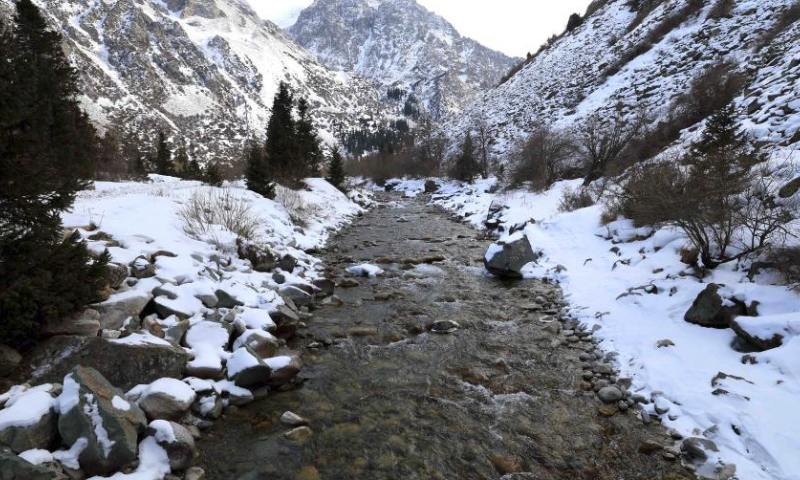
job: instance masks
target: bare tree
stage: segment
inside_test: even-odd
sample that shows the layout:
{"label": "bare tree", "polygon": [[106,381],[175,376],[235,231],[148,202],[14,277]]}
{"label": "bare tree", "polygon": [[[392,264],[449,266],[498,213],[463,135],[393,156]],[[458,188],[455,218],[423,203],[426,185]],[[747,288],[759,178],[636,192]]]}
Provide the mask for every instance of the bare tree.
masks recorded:
{"label": "bare tree", "polygon": [[527,182],[536,190],[546,189],[562,177],[569,163],[573,159],[576,152],[576,145],[568,132],[555,129],[548,125],[540,124],[535,126],[531,135],[519,143],[512,156],[513,171],[512,178],[512,183],[517,186]]}
{"label": "bare tree", "polygon": [[424,176],[428,175],[437,176],[441,174],[441,165],[445,155],[447,147],[447,142],[446,138],[429,119],[420,122],[417,132],[416,144],[414,148],[414,161],[416,173]]}
{"label": "bare tree", "polygon": [[583,185],[587,186],[604,175],[608,166],[617,159],[631,142],[643,133],[647,124],[646,116],[642,111],[638,112],[630,118],[626,118],[618,106],[613,117],[605,121],[598,111],[576,127],[573,132],[587,169],[587,174]]}
{"label": "bare tree", "polygon": [[478,154],[481,167],[481,174],[484,179],[488,178],[489,174],[489,148],[493,141],[486,117],[481,114],[477,119],[473,128],[475,135],[476,149]]}

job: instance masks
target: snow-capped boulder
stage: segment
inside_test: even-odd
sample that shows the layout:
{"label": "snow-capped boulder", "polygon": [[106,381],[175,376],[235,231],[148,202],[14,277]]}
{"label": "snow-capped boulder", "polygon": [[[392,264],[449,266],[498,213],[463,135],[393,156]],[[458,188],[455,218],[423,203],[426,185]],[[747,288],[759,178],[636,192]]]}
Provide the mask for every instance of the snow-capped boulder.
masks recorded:
{"label": "snow-capped boulder", "polygon": [[222,358],[226,356],[225,348],[230,340],[230,332],[222,324],[211,321],[200,321],[191,326],[185,336],[184,342],[187,347],[191,348],[194,357],[187,365],[186,371],[188,375],[208,379],[222,379]]}
{"label": "snow-capped boulder", "polygon": [[131,275],[138,279],[151,278],[156,275],[156,269],[155,265],[151,263],[148,259],[143,256],[139,256],[130,265]]}
{"label": "snow-capped boulder", "polygon": [[189,410],[196,397],[194,390],[187,384],[177,379],[163,378],[152,383],[135,387],[126,394],[128,398],[136,402],[150,420],[178,420]]}
{"label": "snow-capped boulder", "polygon": [[714,284],[709,284],[698,296],[694,301],[691,307],[686,313],[684,317],[685,321],[701,326],[711,328],[729,328],[732,320],[737,316],[747,314],[747,308],[743,303],[736,301],[727,301],[719,294],[720,285]]}
{"label": "snow-capped boulder", "polygon": [[137,459],[139,433],[143,432],[147,424],[144,413],[136,404],[126,401],[122,391],[114,387],[96,370],[79,366],[74,368],[64,379],[63,390],[57,400],[57,407],[60,413],[58,429],[62,439],[68,445],[74,445],[80,441],[83,445],[77,459],[82,470],[89,475],[104,475],[117,470]]}
{"label": "snow-capped boulder", "polygon": [[94,305],[92,308],[98,311],[100,315],[100,320],[101,328],[111,330],[120,330],[127,318],[135,316],[139,316],[147,305],[153,298],[152,293],[139,289],[125,292],[114,296],[107,301]]}
{"label": "snow-capped boulder", "polygon": [[17,480],[21,479],[28,480],[53,480],[53,472],[41,467],[37,466],[10,452],[0,448],[0,480]]}
{"label": "snow-capped boulder", "polygon": [[280,288],[279,293],[283,296],[289,298],[293,301],[295,305],[302,307],[303,306],[308,306],[312,305],[314,301],[312,295],[304,291],[296,286],[291,285]]}
{"label": "snow-capped boulder", "polygon": [[534,252],[527,237],[523,233],[518,233],[513,235],[506,240],[497,242],[489,247],[484,258],[484,265],[487,270],[494,275],[502,277],[518,278],[522,278],[522,267],[537,260],[537,256]]}
{"label": "snow-capped boulder", "polygon": [[159,446],[165,450],[169,459],[170,468],[174,471],[182,471],[187,469],[192,466],[196,451],[196,447],[194,439],[189,431],[181,425],[173,422],[162,420],[155,420],[148,426],[148,436],[154,437]]}
{"label": "snow-capped boulder", "polygon": [[34,388],[14,387],[4,395],[5,407],[0,412],[0,443],[8,446],[16,453],[34,449],[48,449],[53,441],[57,429],[53,398],[51,394],[54,389],[53,385],[45,384]]}
{"label": "snow-capped boulder", "polygon": [[276,387],[289,383],[298,375],[302,368],[302,363],[298,356],[282,356],[263,360],[269,366],[272,371],[269,380],[269,386]]}
{"label": "snow-capped boulder", "polygon": [[434,193],[438,191],[440,187],[439,185],[436,181],[432,180],[427,180],[425,183],[424,188],[424,192],[428,194]]}
{"label": "snow-capped boulder", "polygon": [[250,349],[263,359],[273,357],[278,351],[280,345],[276,337],[265,331],[253,329],[245,331],[242,335],[237,338],[233,346],[235,351],[245,346]]}
{"label": "snow-capped boulder", "polygon": [[238,349],[232,354],[227,363],[227,368],[228,378],[234,382],[237,387],[248,388],[264,385],[268,383],[272,372],[270,367],[259,357],[257,353],[245,346]]}
{"label": "snow-capped boulder", "polygon": [[787,340],[793,337],[800,335],[800,313],[795,312],[787,314],[759,317],[737,317],[731,321],[731,327],[739,337],[743,339],[749,344],[761,350],[767,350],[779,347]]}

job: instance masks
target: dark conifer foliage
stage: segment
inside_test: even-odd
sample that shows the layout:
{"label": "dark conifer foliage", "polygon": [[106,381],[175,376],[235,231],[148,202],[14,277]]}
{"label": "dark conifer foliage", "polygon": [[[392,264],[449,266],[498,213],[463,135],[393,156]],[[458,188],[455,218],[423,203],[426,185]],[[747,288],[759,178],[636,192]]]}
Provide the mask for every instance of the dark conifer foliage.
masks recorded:
{"label": "dark conifer foliage", "polygon": [[457,158],[453,168],[452,177],[461,181],[473,182],[475,176],[479,174],[481,169],[479,164],[476,159],[475,154],[475,148],[471,133],[468,132],[462,145],[462,150]]}
{"label": "dark conifer foliage", "polygon": [[323,156],[316,130],[312,122],[309,111],[309,106],[306,100],[302,98],[298,101],[298,112],[299,118],[296,125],[296,137],[300,160],[302,164],[297,169],[296,175],[298,179],[305,177],[317,177],[321,176],[321,165]]}
{"label": "dark conifer foliage", "polygon": [[175,170],[172,158],[172,151],[166,139],[166,134],[160,130],[156,147],[155,161],[156,173],[163,175],[175,175]]}
{"label": "dark conifer foliage", "polygon": [[61,50],[59,35],[49,29],[37,7],[29,0],[19,0],[12,30],[0,25],[0,140],[0,342],[23,348],[29,347],[36,339],[40,328],[44,323],[63,320],[89,302],[96,300],[108,256],[92,262],[84,244],[76,234],[63,239],[60,213],[72,205],[78,191],[86,187],[94,172],[99,149],[96,132],[76,101],[78,93],[76,74]]}
{"label": "dark conifer foliage", "polygon": [[275,196],[275,179],[269,160],[263,147],[254,139],[252,139],[247,149],[246,170],[245,175],[248,189],[249,189],[267,198],[273,199]]}
{"label": "dark conifer foliage", "polygon": [[332,152],[328,168],[329,173],[327,181],[340,190],[344,192],[347,190],[344,188],[345,175],[343,158],[338,147],[336,147]]}
{"label": "dark conifer foliage", "polygon": [[297,177],[293,173],[298,169],[299,153],[295,122],[292,115],[294,100],[287,83],[281,82],[278,92],[274,98],[271,117],[267,129],[267,137],[264,150],[270,165],[270,172],[277,180],[286,181],[293,180]]}

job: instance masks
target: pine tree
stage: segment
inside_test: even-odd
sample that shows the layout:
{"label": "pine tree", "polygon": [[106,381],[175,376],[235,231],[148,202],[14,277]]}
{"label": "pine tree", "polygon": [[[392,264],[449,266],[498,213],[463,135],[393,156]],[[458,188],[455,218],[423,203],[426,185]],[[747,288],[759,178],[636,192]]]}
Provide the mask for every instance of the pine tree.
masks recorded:
{"label": "pine tree", "polygon": [[294,180],[298,180],[304,177],[317,177],[321,176],[321,165],[323,154],[319,142],[316,129],[313,124],[309,112],[309,107],[307,101],[302,97],[298,102],[298,113],[299,117],[296,127],[296,139],[302,167],[297,169],[298,177]]}
{"label": "pine tree", "polygon": [[158,139],[156,148],[155,161],[156,172],[160,175],[174,175],[175,171],[174,165],[172,159],[172,153],[166,139],[166,135],[163,131],[159,131]]}
{"label": "pine tree", "polygon": [[209,185],[218,187],[222,185],[223,181],[222,175],[219,168],[218,164],[214,163],[209,163],[203,171],[201,175],[203,182]]}
{"label": "pine tree", "polygon": [[23,348],[31,347],[42,324],[63,320],[89,302],[96,300],[108,255],[92,263],[85,244],[77,234],[62,240],[61,212],[71,207],[77,192],[88,185],[88,180],[93,175],[98,154],[98,139],[95,131],[75,100],[78,94],[77,76],[61,49],[61,37],[49,29],[37,7],[29,0],[18,0],[13,31],[0,26],[0,169],[0,342]]}
{"label": "pine tree", "polygon": [[475,148],[471,133],[468,132],[462,145],[462,151],[457,158],[456,161],[453,172],[453,177],[458,180],[472,183],[475,177],[480,171],[480,167],[475,157]]}
{"label": "pine tree", "polygon": [[341,191],[346,192],[344,185],[345,177],[344,165],[342,156],[338,146],[333,149],[328,167],[329,173],[327,180],[330,183]]}
{"label": "pine tree", "polygon": [[[277,180],[292,182],[298,177],[295,173],[298,169],[298,152],[295,123],[292,115],[293,107],[293,98],[287,83],[281,82],[279,90],[274,99],[272,107],[272,111],[267,130],[267,136],[264,150],[265,158],[269,159],[270,175]],[[260,174],[266,178],[268,175]]]}
{"label": "pine tree", "polygon": [[274,179],[268,158],[263,148],[253,138],[247,150],[246,169],[245,173],[247,188],[267,198],[273,199],[275,196],[275,184]]}
{"label": "pine tree", "polygon": [[182,178],[191,179],[189,154],[185,145],[182,141],[175,151],[173,164],[175,170]]}

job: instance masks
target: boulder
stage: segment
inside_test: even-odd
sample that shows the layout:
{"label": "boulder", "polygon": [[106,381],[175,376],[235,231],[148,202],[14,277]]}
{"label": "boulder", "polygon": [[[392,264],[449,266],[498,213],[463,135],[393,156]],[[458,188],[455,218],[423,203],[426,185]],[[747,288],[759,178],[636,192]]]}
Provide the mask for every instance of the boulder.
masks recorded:
{"label": "boulder", "polygon": [[94,368],[115,385],[128,391],[136,385],[150,383],[162,377],[181,378],[189,357],[185,350],[165,344],[137,343],[125,343],[125,341],[112,341],[101,338],[63,336],[53,338],[39,345],[31,356],[30,362],[35,369],[33,379],[36,384],[59,382],[76,365]]}
{"label": "boulder", "polygon": [[436,193],[439,189],[440,187],[438,183],[432,180],[427,180],[424,185],[424,189],[425,193],[429,194]]}
{"label": "boulder", "polygon": [[784,199],[789,198],[795,195],[800,189],[800,177],[794,179],[785,185],[780,189],[778,193],[779,197]]}
{"label": "boulder", "polygon": [[289,298],[293,301],[296,306],[300,307],[313,305],[314,301],[313,296],[301,289],[296,286],[286,286],[279,289],[279,294],[284,297]]}
{"label": "boulder", "polygon": [[292,427],[307,426],[309,425],[309,421],[302,417],[290,411],[287,411],[282,414],[280,418],[280,422],[285,425]]}
{"label": "boulder", "polygon": [[0,450],[0,480],[52,480],[55,478],[53,472],[41,467],[32,464],[20,457],[8,451]]}
{"label": "boulder", "polygon": [[282,257],[278,263],[277,267],[286,272],[291,274],[297,265],[297,261],[292,255],[287,254]]}
{"label": "boulder", "polygon": [[253,269],[258,272],[270,272],[277,266],[277,259],[272,253],[265,249],[252,244],[237,240],[237,251],[239,258],[249,260]]}
{"label": "boulder", "polygon": [[15,350],[5,345],[0,345],[0,377],[6,377],[17,369],[22,360],[22,356]]}
{"label": "boulder", "polygon": [[191,407],[196,398],[194,390],[187,384],[177,379],[163,378],[149,384],[136,386],[126,394],[129,399],[136,402],[149,420],[179,420]]}
{"label": "boulder", "polygon": [[222,289],[218,289],[214,292],[218,300],[216,308],[223,308],[232,309],[238,306],[244,306],[244,303],[236,297],[235,293],[231,292]]}
{"label": "boulder", "polygon": [[526,265],[537,260],[537,256],[534,252],[527,237],[520,232],[511,236],[508,240],[498,242],[490,246],[484,258],[484,264],[486,269],[494,275],[502,277],[517,278],[522,278],[522,268]]}
{"label": "boulder", "polygon": [[291,356],[293,357],[284,356],[267,359],[264,361],[271,369],[271,374],[269,380],[269,386],[277,387],[289,383],[298,375],[302,368],[302,363],[299,357]]}
{"label": "boulder", "polygon": [[299,326],[300,320],[299,314],[287,304],[287,305],[278,305],[275,310],[270,312],[271,317],[277,326],[275,334],[278,338],[289,340],[295,336]]}
{"label": "boulder", "polygon": [[148,259],[143,256],[139,256],[130,264],[131,274],[134,278],[140,279],[151,278],[156,275],[156,269],[155,265],[151,263]]}
{"label": "boulder", "polygon": [[681,445],[681,450],[693,459],[704,462],[708,459],[707,451],[715,452],[719,452],[717,445],[712,441],[704,438],[696,437],[691,437],[684,440]]}
{"label": "boulder", "polygon": [[252,350],[245,346],[236,350],[227,361],[227,370],[228,378],[234,382],[237,387],[248,388],[265,385],[270,381],[272,371],[268,365]]}
{"label": "boulder", "polygon": [[48,384],[28,389],[14,386],[9,393],[9,397],[4,409],[0,411],[0,443],[8,446],[16,453],[34,449],[49,449],[55,437],[57,430],[57,420],[52,394],[53,386]]}
{"label": "boulder", "polygon": [[322,278],[313,281],[313,285],[317,290],[316,295],[319,297],[327,297],[334,294],[335,288],[335,283],[333,280]]}
{"label": "boulder", "polygon": [[80,439],[85,439],[85,448],[77,455],[81,469],[88,475],[105,475],[118,470],[136,460],[138,449],[138,438],[147,426],[145,415],[139,407],[124,400],[124,394],[112,385],[96,370],[79,366],[74,368],[64,379],[63,391],[57,400],[60,413],[57,429],[66,445],[72,445]]}
{"label": "boulder", "polygon": [[272,357],[276,355],[280,346],[278,339],[266,331],[254,329],[252,330],[247,330],[240,336],[236,340],[233,345],[234,351],[242,347],[247,347],[263,359]]}
{"label": "boulder", "polygon": [[624,395],[620,389],[614,386],[608,386],[601,389],[597,392],[598,397],[605,403],[614,403],[619,401],[623,399]]}
{"label": "boulder", "polygon": [[126,265],[114,263],[110,263],[105,267],[106,271],[106,278],[110,287],[115,290],[121,287],[123,283],[128,277],[129,273],[128,268]]}
{"label": "boulder", "polygon": [[100,314],[97,310],[91,309],[87,309],[82,312],[78,313],[71,317],[58,322],[50,322],[44,326],[41,332],[44,337],[48,337],[62,335],[74,335],[81,336],[96,337],[101,328],[100,318]]}
{"label": "boulder", "polygon": [[733,302],[733,305],[726,306],[725,302],[719,293],[720,286],[716,284],[710,284],[697,297],[690,308],[684,316],[685,321],[701,326],[711,328],[729,328],[732,320],[737,316],[742,315],[747,315],[747,308],[742,302]]}
{"label": "boulder", "polygon": [[796,313],[758,317],[747,317],[741,316],[732,320],[730,326],[738,336],[750,345],[762,351],[780,347],[786,339],[800,335],[800,314]]}
{"label": "boulder", "polygon": [[100,324],[102,329],[111,330],[117,330],[121,329],[124,323],[129,317],[140,316],[147,305],[153,298],[152,293],[140,290],[131,290],[126,292],[115,295],[107,301],[92,306],[100,315]]}
{"label": "boulder", "polygon": [[193,463],[196,453],[196,447],[194,439],[190,432],[186,428],[179,424],[172,422],[161,420],[156,420],[151,423],[147,431],[149,436],[154,437],[159,446],[163,448],[166,452],[169,460],[170,467],[173,472],[187,470]]}

